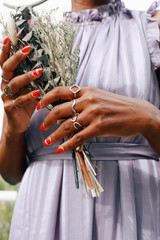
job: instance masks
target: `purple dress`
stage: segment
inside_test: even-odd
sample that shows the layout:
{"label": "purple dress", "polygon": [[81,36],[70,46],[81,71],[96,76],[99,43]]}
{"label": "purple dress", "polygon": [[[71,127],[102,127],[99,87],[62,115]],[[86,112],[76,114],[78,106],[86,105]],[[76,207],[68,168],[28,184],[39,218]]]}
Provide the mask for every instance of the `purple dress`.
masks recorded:
{"label": "purple dress", "polygon": [[[95,138],[90,141],[90,150],[101,171],[97,177],[104,189],[99,198],[86,199],[83,184],[79,173],[80,189],[76,190],[75,186],[71,153],[64,153],[57,155],[54,152],[60,142],[50,147],[43,147],[42,143],[45,138],[58,127],[55,125],[46,132],[40,132],[39,128],[48,112],[47,108],[34,113],[26,133],[26,140],[30,157],[30,165],[26,171],[22,180],[14,210],[9,240],[128,240],[160,240],[160,167],[157,155],[142,135],[127,138],[113,137],[107,137]],[[157,21],[150,17],[155,13],[158,2],[152,5],[148,12],[138,11],[129,11],[121,1],[117,3],[100,6],[98,9],[84,10],[78,13],[67,13],[68,17],[72,19],[79,28],[74,45],[79,44],[81,50],[80,55],[80,64],[77,76],[77,84],[81,86],[93,86],[122,95],[147,100],[160,108],[160,95],[158,83],[154,70],[160,67],[159,30]]]}

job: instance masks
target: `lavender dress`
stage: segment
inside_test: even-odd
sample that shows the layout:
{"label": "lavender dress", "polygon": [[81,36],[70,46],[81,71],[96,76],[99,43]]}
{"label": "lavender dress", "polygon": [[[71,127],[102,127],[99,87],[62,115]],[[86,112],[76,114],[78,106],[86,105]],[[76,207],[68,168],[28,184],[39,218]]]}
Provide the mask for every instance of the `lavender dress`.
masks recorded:
{"label": "lavender dress", "polygon": [[[46,132],[40,132],[39,128],[49,110],[45,109],[34,113],[29,127],[25,134],[31,163],[24,175],[19,191],[14,211],[10,234],[10,240],[132,240],[160,240],[160,167],[157,155],[151,148],[142,135],[128,138],[111,137],[103,138],[95,138],[91,140],[90,150],[94,156],[101,171],[98,175],[99,181],[105,190],[99,198],[86,199],[83,185],[80,177],[80,189],[76,190],[75,186],[71,153],[64,153],[57,155],[54,152],[60,142],[51,147],[43,147],[42,142],[48,135],[56,129],[56,125]],[[122,2],[115,4],[103,5],[97,9],[85,10],[78,13],[67,14],[79,27],[79,31],[75,40],[75,45],[79,44],[81,49],[79,70],[77,76],[77,84],[81,86],[92,86],[126,96],[147,100],[159,108],[160,102],[160,93],[155,71],[160,65],[160,51],[158,46],[159,36],[158,22],[151,18],[158,4],[154,3],[147,13],[142,11],[128,11]]]}

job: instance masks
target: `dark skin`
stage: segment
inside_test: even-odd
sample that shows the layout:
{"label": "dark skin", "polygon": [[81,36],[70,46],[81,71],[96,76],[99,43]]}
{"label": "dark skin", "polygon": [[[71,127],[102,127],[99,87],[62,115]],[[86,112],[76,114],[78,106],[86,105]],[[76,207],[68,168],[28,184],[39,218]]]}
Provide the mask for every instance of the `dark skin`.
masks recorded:
{"label": "dark skin", "polygon": [[[115,136],[126,137],[135,136],[140,134],[144,136],[159,155],[160,157],[160,111],[150,103],[146,101],[127,97],[90,87],[82,87],[81,91],[76,96],[76,101],[75,110],[79,113],[77,121],[86,127],[77,132],[73,126],[73,123],[68,119],[53,133],[49,136],[50,144],[54,144],[62,138],[71,134],[75,135],[59,147],[65,152],[73,149],[88,140],[94,137],[100,137]],[[25,143],[24,133],[28,127],[30,120],[36,106],[36,100],[37,96],[33,96],[33,93],[28,93],[25,86],[27,82],[34,80],[40,76],[34,76],[32,72],[19,76],[14,76],[14,69],[23,59],[29,55],[30,49],[25,54],[21,50],[9,58],[10,46],[9,38],[4,45],[0,57],[0,62],[2,69],[2,74],[4,79],[9,80],[9,84],[13,90],[16,105],[21,109],[16,109],[13,105],[13,97],[7,97],[2,93],[2,99],[4,103],[4,111],[5,109],[2,138],[0,144],[0,172],[7,181],[14,184],[20,181],[26,168],[25,161],[26,146]],[[43,124],[45,130],[52,126],[58,119],[69,117],[73,114],[72,107],[73,93],[66,87],[58,87],[47,94],[43,97],[39,105],[40,108],[44,108],[51,102],[55,101],[60,98],[70,100],[62,105],[55,106],[46,117]],[[89,0],[85,1],[81,0],[72,0],[72,11],[80,11],[89,8],[95,8],[102,4],[106,4],[106,1]],[[2,92],[7,83],[2,81],[1,87]],[[154,16],[160,23],[159,12]]]}

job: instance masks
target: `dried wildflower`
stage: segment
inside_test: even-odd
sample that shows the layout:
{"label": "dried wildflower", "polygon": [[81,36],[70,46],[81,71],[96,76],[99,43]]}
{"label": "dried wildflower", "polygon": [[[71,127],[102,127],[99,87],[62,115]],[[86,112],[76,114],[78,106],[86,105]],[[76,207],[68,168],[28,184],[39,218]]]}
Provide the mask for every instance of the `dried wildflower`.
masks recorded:
{"label": "dried wildflower", "polygon": [[14,19],[10,16],[7,21],[7,31],[9,35],[9,37],[13,45],[16,45],[18,42],[17,35],[17,31]]}
{"label": "dried wildflower", "polygon": [[[76,83],[76,76],[79,64],[79,53],[80,51],[78,45],[73,51],[72,48],[74,39],[77,32],[77,27],[68,19],[64,17],[61,21],[57,22],[54,16],[54,10],[48,12],[43,12],[41,15],[32,13],[26,6],[20,8],[16,14],[12,15],[12,20],[9,21],[8,27],[1,21],[4,27],[4,34],[8,33],[12,42],[11,50],[11,54],[13,54],[18,50],[24,47],[25,45],[30,44],[31,48],[31,54],[19,64],[15,71],[19,75],[35,69],[39,67],[43,67],[43,73],[41,77],[32,82],[27,85],[29,90],[40,89],[41,93],[40,98],[46,93],[57,86],[71,86]],[[76,188],[79,188],[77,165],[79,166],[84,184],[87,198],[89,197],[87,189],[87,183],[93,197],[99,196],[99,193],[104,191],[96,178],[96,174],[91,164],[92,163],[97,167],[93,161],[91,156],[84,146],[80,146],[80,150],[73,150],[73,161],[75,180]],[[55,104],[59,104],[61,102],[57,102],[48,106],[48,109],[52,109]]]}

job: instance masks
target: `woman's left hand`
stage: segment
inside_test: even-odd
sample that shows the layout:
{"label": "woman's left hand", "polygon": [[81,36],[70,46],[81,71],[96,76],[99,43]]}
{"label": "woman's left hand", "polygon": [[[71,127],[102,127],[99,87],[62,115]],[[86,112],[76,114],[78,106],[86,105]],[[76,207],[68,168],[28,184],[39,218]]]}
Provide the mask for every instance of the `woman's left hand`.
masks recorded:
{"label": "woman's left hand", "polygon": [[[76,95],[75,104],[73,107],[73,102],[74,94],[70,91],[69,87],[57,87],[46,94],[37,105],[38,110],[47,106],[47,105],[60,99],[67,100],[69,101],[58,105],[53,108],[45,119],[41,126],[41,131],[49,129],[58,120],[67,118],[54,133],[53,133],[44,141],[44,145],[51,145],[57,142],[67,136],[72,136],[58,148],[57,153],[64,151],[65,152],[73,149],[83,144],[87,141],[94,137],[106,137],[110,136],[129,137],[141,134],[145,136],[151,130],[156,130],[157,123],[160,119],[159,109],[147,101],[123,96],[91,87],[82,87],[80,91]],[[76,119],[74,116],[74,109],[78,113]],[[77,125],[73,125],[75,121]]]}

